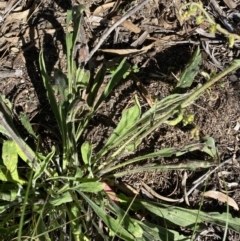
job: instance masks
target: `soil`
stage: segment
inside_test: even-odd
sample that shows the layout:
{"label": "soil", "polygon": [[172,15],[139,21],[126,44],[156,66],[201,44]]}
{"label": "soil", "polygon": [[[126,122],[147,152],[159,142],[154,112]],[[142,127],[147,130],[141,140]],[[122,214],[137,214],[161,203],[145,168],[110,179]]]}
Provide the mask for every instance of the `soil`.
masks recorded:
{"label": "soil", "polygon": [[[134,26],[140,28],[141,32],[136,33],[123,26],[119,27],[119,33],[112,32],[100,49],[113,49],[113,53],[98,51],[94,57],[110,61],[119,61],[119,56],[124,49],[134,49],[131,45],[147,29],[149,37],[134,48],[139,50],[151,44],[151,49],[134,54],[124,54],[130,63],[138,65],[139,71],[136,75],[136,79],[140,82],[141,88],[136,84],[136,80],[129,78],[121,82],[107,99],[93,118],[85,134],[85,138],[93,143],[96,151],[100,149],[119,122],[123,110],[130,105],[135,94],[139,97],[143,110],[148,109],[149,105],[142,89],[143,87],[151,97],[161,99],[173,92],[178,78],[193,54],[196,46],[200,46],[203,59],[201,70],[209,73],[218,73],[232,62],[233,58],[238,58],[239,52],[237,45],[230,49],[226,40],[222,39],[216,43],[209,38],[209,49],[214,52],[214,58],[220,63],[219,67],[213,64],[213,60],[205,50],[202,44],[205,38],[196,33],[196,27],[192,21],[188,21],[181,25],[176,15],[176,6],[180,6],[181,0],[175,6],[173,1],[163,1],[153,0],[128,19]],[[34,1],[22,1],[14,12],[20,13],[17,18],[13,18],[14,10],[9,15],[1,24],[0,54],[1,58],[0,70],[23,70],[23,75],[19,77],[13,77],[1,78],[0,91],[12,102],[16,122],[19,126],[22,135],[27,138],[26,133],[19,123],[19,117],[20,111],[26,113],[37,132],[47,144],[54,142],[55,137],[50,135],[46,127],[56,128],[55,120],[48,103],[39,69],[39,52],[43,51],[48,73],[53,77],[53,69],[58,68],[66,73],[66,50],[64,33],[66,28],[66,12],[75,4],[83,4],[83,0],[74,1],[60,0],[38,0]],[[176,126],[163,125],[144,140],[136,155],[153,151],[168,147],[180,148],[197,140],[192,131],[194,129],[203,136],[214,137],[221,161],[230,158],[236,160],[235,164],[228,164],[213,174],[211,179],[206,186],[206,190],[213,190],[222,191],[221,181],[218,175],[221,171],[227,171],[226,181],[237,184],[230,190],[229,194],[240,207],[240,163],[238,162],[240,154],[239,132],[240,118],[239,110],[240,100],[240,86],[239,81],[240,71],[236,71],[221,80],[207,91],[188,108],[188,112],[195,115],[194,125],[184,126],[180,124]],[[126,183],[136,189],[142,181],[158,193],[164,196],[174,198],[180,198],[184,195],[180,184],[183,176],[183,171],[155,171],[127,176],[117,181]],[[119,16],[133,6],[138,4],[140,0],[122,1],[115,12],[111,12],[111,8],[100,11],[96,16],[101,17],[102,21],[89,26],[88,19],[98,6],[103,6],[110,1],[105,0],[85,1],[89,9],[84,26],[90,50],[98,39],[112,22],[113,17]],[[222,228],[208,224],[205,235],[197,240],[221,240],[223,233]],[[205,198],[202,207],[203,211],[226,211],[226,205],[214,199]],[[198,152],[179,158],[164,158],[153,160],[163,163],[170,163],[181,162],[184,158],[193,159],[205,159]],[[192,182],[207,171],[200,172],[188,172],[187,189],[192,187]],[[198,208],[201,197],[199,193],[189,197],[190,208]],[[228,230],[227,240],[239,240],[239,233]],[[191,89],[196,88],[197,84],[207,82],[199,73]],[[223,9],[229,17],[231,12],[223,0],[219,2]],[[208,6],[208,1],[202,2],[210,14],[214,13]],[[231,214],[239,217],[239,213],[230,207]],[[0,2],[3,13],[7,2]],[[187,208],[187,203],[181,205]],[[240,8],[237,3],[236,10]],[[216,22],[220,20],[215,16]]]}

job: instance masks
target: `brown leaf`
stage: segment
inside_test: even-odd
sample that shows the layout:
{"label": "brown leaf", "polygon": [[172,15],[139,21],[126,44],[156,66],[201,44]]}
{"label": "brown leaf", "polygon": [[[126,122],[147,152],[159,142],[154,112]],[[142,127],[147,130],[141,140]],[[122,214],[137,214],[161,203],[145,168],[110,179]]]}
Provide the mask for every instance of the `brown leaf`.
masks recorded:
{"label": "brown leaf", "polygon": [[237,6],[237,5],[234,1],[230,0],[223,0],[227,6],[231,9],[235,9]]}
{"label": "brown leaf", "polygon": [[99,50],[103,52],[110,53],[120,55],[124,55],[128,56],[126,55],[137,54],[141,54],[146,52],[153,47],[153,43],[151,43],[151,44],[140,49],[101,49]]}
{"label": "brown leaf", "polygon": [[95,9],[92,15],[97,16],[102,12],[105,11],[105,10],[110,8],[114,6],[115,2],[109,2],[111,3],[107,3],[100,6]]}
{"label": "brown leaf", "polygon": [[225,203],[226,201],[230,207],[231,205],[235,210],[239,210],[239,208],[237,204],[234,199],[233,199],[225,194],[218,191],[208,191],[204,193],[205,198],[206,197],[209,197],[220,201]]}
{"label": "brown leaf", "polygon": [[18,0],[9,0],[6,5],[5,9],[5,13],[7,13]]}
{"label": "brown leaf", "polygon": [[[125,20],[121,25],[125,28],[131,31],[132,32],[136,33],[140,33],[141,31],[141,29],[130,21],[131,20]],[[114,23],[118,21],[121,17],[120,16],[116,16],[112,18],[114,22]]]}

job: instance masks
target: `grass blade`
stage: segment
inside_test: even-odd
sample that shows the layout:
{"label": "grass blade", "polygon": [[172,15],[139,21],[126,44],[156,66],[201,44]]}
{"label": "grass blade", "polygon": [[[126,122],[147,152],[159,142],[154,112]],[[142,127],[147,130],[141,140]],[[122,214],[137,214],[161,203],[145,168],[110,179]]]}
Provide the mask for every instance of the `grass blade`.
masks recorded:
{"label": "grass blade", "polygon": [[84,194],[83,193],[79,191],[79,193],[82,197],[82,198],[86,200],[86,201],[92,208],[99,217],[99,218],[103,220],[103,221],[113,233],[122,239],[127,241],[131,241],[135,239],[134,238],[127,230],[120,226],[119,221],[116,220],[110,216],[105,214],[104,210],[97,205]]}
{"label": "grass blade", "polygon": [[61,112],[61,108],[59,108],[54,95],[54,92],[50,83],[49,77],[46,71],[46,69],[44,61],[43,52],[40,52],[39,60],[41,73],[43,80],[44,85],[47,91],[48,100],[49,100],[51,107],[53,111],[60,130],[63,141],[65,144],[64,139],[66,130],[66,126],[63,124],[66,123],[65,119],[62,114]]}
{"label": "grass blade", "polygon": [[110,80],[104,90],[99,99],[94,107],[94,110],[97,110],[100,105],[105,98],[110,94],[113,89],[117,84],[122,79],[124,75],[128,70],[130,68],[130,64],[128,64],[127,60],[126,62],[126,58],[124,58],[119,65],[116,70],[113,74],[112,78]]}
{"label": "grass blade", "polygon": [[191,60],[189,62],[183,72],[181,73],[179,81],[177,84],[176,88],[187,88],[191,86],[197,74],[198,74],[201,62],[201,54],[200,49],[198,46]]}

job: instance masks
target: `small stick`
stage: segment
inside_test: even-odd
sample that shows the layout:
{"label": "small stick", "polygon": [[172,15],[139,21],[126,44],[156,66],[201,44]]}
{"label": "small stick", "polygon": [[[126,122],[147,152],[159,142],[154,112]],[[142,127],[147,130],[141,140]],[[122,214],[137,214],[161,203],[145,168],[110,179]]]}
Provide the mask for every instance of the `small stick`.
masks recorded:
{"label": "small stick", "polygon": [[22,74],[22,70],[7,70],[5,71],[0,71],[0,78],[16,77],[18,77],[22,76],[23,72]]}
{"label": "small stick", "polygon": [[144,0],[138,5],[132,8],[127,12],[116,22],[102,35],[97,44],[91,51],[87,57],[85,61],[85,65],[90,59],[103,43],[113,30],[116,28],[123,22],[137,11],[142,8],[145,4],[146,4],[151,0]]}

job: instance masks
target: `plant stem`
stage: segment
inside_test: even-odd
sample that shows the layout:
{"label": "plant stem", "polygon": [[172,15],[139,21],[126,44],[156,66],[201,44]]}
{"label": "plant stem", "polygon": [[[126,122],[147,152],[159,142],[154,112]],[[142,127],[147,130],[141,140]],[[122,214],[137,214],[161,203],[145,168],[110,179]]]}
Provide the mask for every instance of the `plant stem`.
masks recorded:
{"label": "plant stem", "polygon": [[240,67],[240,59],[235,59],[231,65],[226,69],[222,72],[215,76],[206,83],[201,87],[195,91],[182,102],[181,107],[184,108],[190,104],[208,88],[211,86],[226,75],[231,72],[235,70]]}

